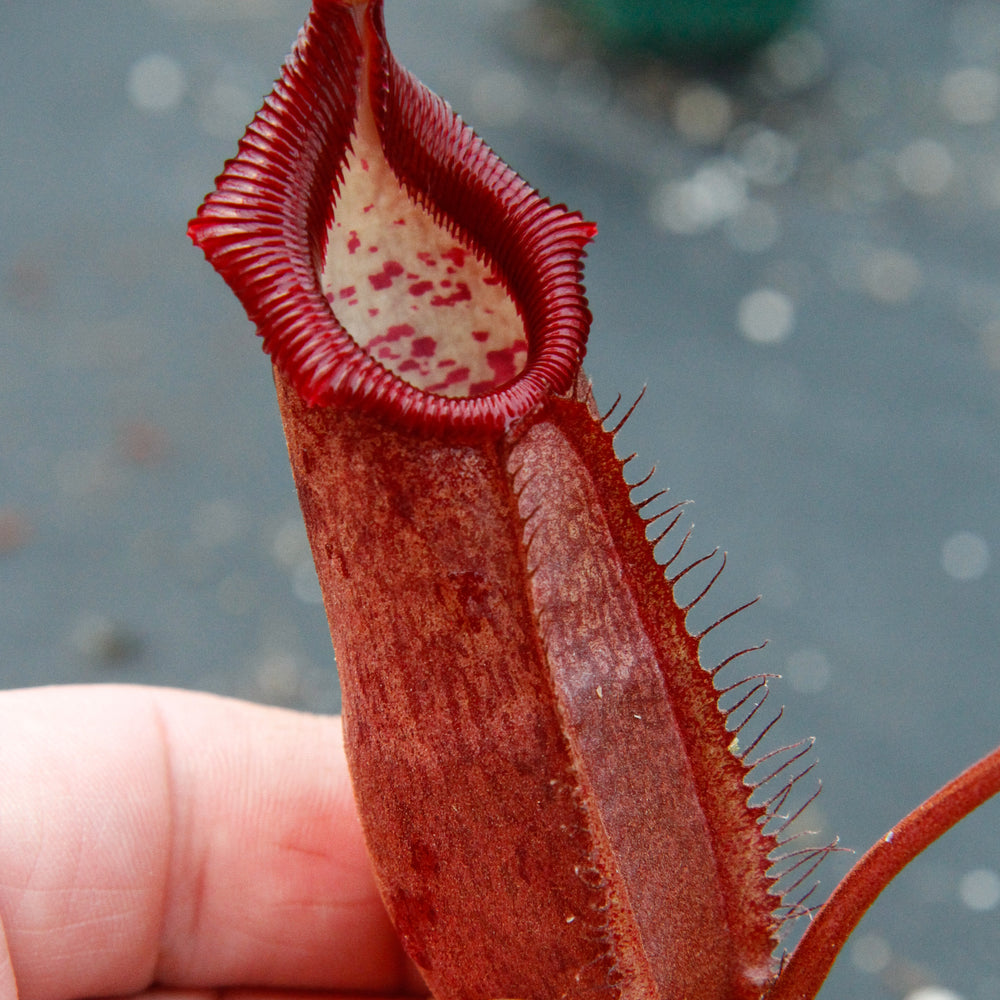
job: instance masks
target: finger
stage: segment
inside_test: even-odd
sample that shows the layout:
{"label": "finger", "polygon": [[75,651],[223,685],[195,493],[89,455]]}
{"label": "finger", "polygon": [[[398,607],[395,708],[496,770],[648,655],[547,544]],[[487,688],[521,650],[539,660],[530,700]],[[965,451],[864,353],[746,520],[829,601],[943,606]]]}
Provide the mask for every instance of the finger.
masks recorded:
{"label": "finger", "polygon": [[[127,1000],[413,1000],[412,994],[406,994],[395,997],[382,997],[371,994],[354,995],[337,991],[333,993],[312,991],[305,992],[295,991],[269,991],[238,989],[204,990],[176,990],[160,988],[154,988],[124,999]],[[90,998],[92,1000],[123,1000],[119,997]]]}
{"label": "finger", "polygon": [[154,983],[178,987],[244,985],[388,992],[403,991],[411,974],[379,899],[368,864],[344,761],[339,721],[189,692],[121,686],[28,689],[0,694],[0,911],[10,961],[22,996],[46,1000],[136,992]]}
{"label": "finger", "polygon": [[[340,992],[333,993],[312,991],[305,992],[295,991],[268,991],[241,989],[199,990],[176,990],[160,988],[155,988],[126,998],[126,1000],[413,1000],[413,994],[404,994],[394,997],[383,997],[370,993],[356,995]],[[124,1000],[120,997],[91,998],[91,1000]]]}

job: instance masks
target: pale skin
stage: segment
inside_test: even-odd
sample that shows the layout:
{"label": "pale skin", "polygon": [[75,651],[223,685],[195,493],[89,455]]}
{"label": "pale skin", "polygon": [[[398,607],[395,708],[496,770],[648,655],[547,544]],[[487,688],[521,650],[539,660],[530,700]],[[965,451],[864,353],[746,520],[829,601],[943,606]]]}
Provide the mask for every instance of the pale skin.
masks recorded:
{"label": "pale skin", "polygon": [[309,989],[311,997],[357,993],[386,996],[427,992],[405,956],[384,912],[369,866],[344,760],[340,721],[180,690],[111,685],[39,688],[0,693],[0,1000],[61,1000],[126,996],[178,1000],[269,1000]]}

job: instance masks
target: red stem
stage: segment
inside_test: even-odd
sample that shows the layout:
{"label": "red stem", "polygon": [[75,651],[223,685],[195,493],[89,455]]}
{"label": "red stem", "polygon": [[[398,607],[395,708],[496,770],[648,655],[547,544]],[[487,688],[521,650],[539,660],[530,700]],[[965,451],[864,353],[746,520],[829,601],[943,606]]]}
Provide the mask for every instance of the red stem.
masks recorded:
{"label": "red stem", "polygon": [[772,988],[766,995],[767,1000],[812,1000],[817,994],[846,940],[882,891],[910,861],[962,819],[1000,790],[1000,751],[1000,747],[969,767],[906,816],[867,851],[835,889],[806,931]]}

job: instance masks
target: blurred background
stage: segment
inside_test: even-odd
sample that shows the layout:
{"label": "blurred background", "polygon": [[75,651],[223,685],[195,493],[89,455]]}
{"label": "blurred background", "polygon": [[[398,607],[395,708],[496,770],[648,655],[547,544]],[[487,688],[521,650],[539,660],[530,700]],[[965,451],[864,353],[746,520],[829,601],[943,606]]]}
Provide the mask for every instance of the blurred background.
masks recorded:
{"label": "blurred background", "polygon": [[[689,553],[727,548],[730,566],[693,621],[701,626],[760,592],[763,600],[706,639],[706,662],[769,638],[746,667],[780,673],[772,704],[785,704],[784,739],[815,735],[824,791],[808,823],[861,850],[937,786],[1000,740],[1000,3],[978,0],[812,0],[758,50],[744,57],[639,28],[648,50],[634,49],[605,23],[520,0],[388,2],[387,23],[398,58],[453,105],[533,185],[599,223],[586,278],[595,319],[587,363],[602,405],[649,389],[621,438],[676,499],[695,499],[683,522],[697,524]],[[185,237],[185,226],[267,91],[307,12],[305,0],[38,0],[0,5],[0,580],[0,686],[119,681],[190,687],[328,713],[339,707],[332,652],[288,467],[267,362],[239,305]],[[991,803],[930,851],[879,901],[821,994],[823,998],[1000,998],[1000,803]],[[823,894],[848,865],[843,855],[823,865]]]}

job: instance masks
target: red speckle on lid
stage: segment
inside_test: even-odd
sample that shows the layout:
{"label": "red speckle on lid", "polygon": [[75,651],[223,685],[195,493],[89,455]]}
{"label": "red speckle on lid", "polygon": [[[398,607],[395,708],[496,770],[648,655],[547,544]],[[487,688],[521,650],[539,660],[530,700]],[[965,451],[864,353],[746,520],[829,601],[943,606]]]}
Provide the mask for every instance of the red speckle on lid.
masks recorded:
{"label": "red speckle on lid", "polygon": [[512,347],[487,352],[486,360],[495,374],[494,382],[501,383],[508,381],[516,376],[518,372],[518,367],[515,361],[515,355],[526,351],[527,346],[524,341],[518,341]]}
{"label": "red speckle on lid", "polygon": [[377,343],[388,342],[395,342],[401,339],[414,336],[416,332],[415,328],[408,324],[397,324],[389,327],[384,335],[374,338],[371,342],[370,346]]}
{"label": "red speckle on lid", "polygon": [[365,346],[369,354],[380,359],[397,359],[403,356],[401,352],[385,345],[395,344],[404,339],[411,338],[417,334],[414,327],[408,324],[396,324],[388,327],[384,333],[372,338]]}
{"label": "red speckle on lid", "polygon": [[386,261],[383,265],[382,270],[368,276],[369,281],[375,290],[383,290],[391,286],[393,279],[403,274],[405,270],[401,264],[397,261]]}
{"label": "red speckle on lid", "polygon": [[434,337],[425,336],[415,339],[411,345],[411,355],[415,357],[427,357],[432,356],[436,351],[437,343]]}
{"label": "red speckle on lid", "polygon": [[455,384],[463,381],[467,379],[470,373],[468,367],[462,366],[449,372],[441,382],[428,386],[427,390],[433,392],[440,392]]}
{"label": "red speckle on lid", "polygon": [[411,295],[416,296],[420,296],[432,290],[434,286],[433,282],[428,280],[417,282],[410,286],[408,290]]}
{"label": "red speckle on lid", "polygon": [[436,295],[430,301],[431,306],[445,306],[450,307],[464,301],[472,301],[472,295],[468,285],[463,282],[458,282],[456,286],[456,291],[447,296]]}

